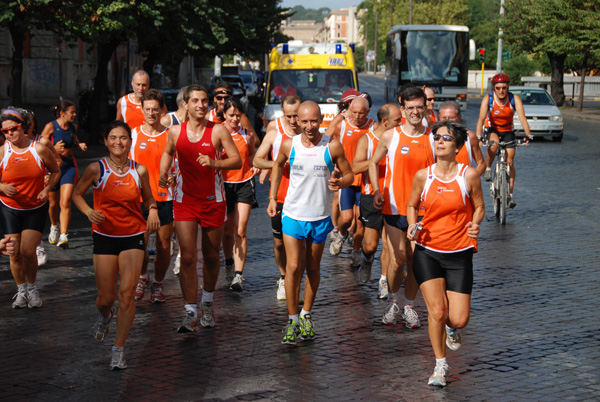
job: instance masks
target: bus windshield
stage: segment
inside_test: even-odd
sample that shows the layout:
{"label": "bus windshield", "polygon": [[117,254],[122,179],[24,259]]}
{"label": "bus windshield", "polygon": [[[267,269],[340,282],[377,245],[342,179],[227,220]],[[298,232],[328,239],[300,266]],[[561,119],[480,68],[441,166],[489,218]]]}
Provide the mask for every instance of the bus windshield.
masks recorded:
{"label": "bus windshield", "polygon": [[351,88],[355,88],[352,71],[340,69],[295,69],[291,70],[276,70],[272,72],[269,90],[269,103],[279,103],[284,96],[289,95],[299,95],[303,101],[311,100],[321,104],[328,103],[335,104],[339,102],[344,91]]}

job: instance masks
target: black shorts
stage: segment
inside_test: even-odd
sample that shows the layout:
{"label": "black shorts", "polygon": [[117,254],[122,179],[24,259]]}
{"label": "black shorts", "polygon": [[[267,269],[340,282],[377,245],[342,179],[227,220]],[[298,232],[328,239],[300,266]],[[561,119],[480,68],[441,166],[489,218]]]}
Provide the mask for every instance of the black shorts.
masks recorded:
{"label": "black shorts", "polygon": [[446,283],[447,290],[465,294],[471,294],[473,283],[473,248],[464,251],[449,253],[442,253],[429,250],[416,244],[412,264],[413,273],[419,286],[423,283],[429,280],[439,278],[444,278]]}
{"label": "black shorts", "polygon": [[258,207],[255,195],[255,185],[254,178],[240,183],[224,183],[225,193],[226,193],[227,213],[232,213],[235,208],[235,204],[239,202],[249,204],[254,208]]}
{"label": "black shorts", "polygon": [[[173,214],[173,201],[166,201],[162,202],[157,202],[159,221],[160,219],[160,225],[163,226],[172,223],[174,219]],[[141,208],[143,217],[147,222],[149,211],[145,208],[144,203],[141,203]]]}
{"label": "black shorts", "polygon": [[[499,132],[497,128],[495,127],[487,127],[484,134],[485,138],[489,140],[489,135],[492,133],[496,133],[498,136],[501,142],[509,142],[514,141],[516,140],[516,136],[514,132],[515,131],[503,132]],[[514,144],[507,147],[508,148],[514,148],[517,146]]]}
{"label": "black shorts", "polygon": [[383,219],[382,210],[374,208],[374,195],[361,194],[360,210],[360,214],[359,218],[363,223],[365,227],[381,231],[383,227]]}
{"label": "black shorts", "polygon": [[[383,217],[386,223],[391,226],[399,229],[404,232],[407,232],[408,228],[408,224],[407,217],[403,215],[392,215],[384,214]],[[423,216],[418,216],[417,222],[420,222],[422,220]]]}
{"label": "black shorts", "polygon": [[273,237],[279,239],[283,239],[282,226],[282,219],[281,212],[282,214],[283,203],[277,203],[277,207],[276,209],[277,213],[275,217],[271,217],[271,221]]}
{"label": "black shorts", "polygon": [[37,208],[28,210],[22,210],[10,208],[0,202],[0,224],[3,230],[4,234],[19,234],[25,230],[34,230],[43,233],[48,213],[47,203]]}
{"label": "black shorts", "polygon": [[144,233],[134,235],[125,237],[112,237],[93,232],[93,254],[108,255],[119,255],[121,252],[133,249],[145,251]]}

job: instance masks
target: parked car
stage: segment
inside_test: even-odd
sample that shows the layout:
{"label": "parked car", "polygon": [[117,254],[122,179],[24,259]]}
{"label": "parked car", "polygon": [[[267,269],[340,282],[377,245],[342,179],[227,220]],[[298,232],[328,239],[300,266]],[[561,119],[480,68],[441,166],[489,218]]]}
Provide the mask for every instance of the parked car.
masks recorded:
{"label": "parked car", "polygon": [[[536,87],[514,87],[510,86],[510,91],[522,99],[525,113],[532,135],[537,136],[551,136],[553,141],[559,142],[562,141],[564,128],[563,118],[561,112],[548,92],[542,88]],[[524,134],[523,128],[516,113],[514,114],[514,129],[516,134],[520,135]]]}
{"label": "parked car", "polygon": [[246,89],[246,93],[247,97],[251,99],[257,96],[258,92],[258,89],[256,77],[252,70],[243,70],[239,72],[239,74],[243,81],[244,85]]}

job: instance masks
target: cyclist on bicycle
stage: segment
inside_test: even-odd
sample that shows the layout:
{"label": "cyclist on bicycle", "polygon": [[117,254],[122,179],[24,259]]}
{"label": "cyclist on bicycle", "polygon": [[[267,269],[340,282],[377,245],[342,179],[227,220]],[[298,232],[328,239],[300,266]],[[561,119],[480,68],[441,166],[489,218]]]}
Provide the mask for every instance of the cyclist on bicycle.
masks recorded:
{"label": "cyclist on bicycle", "polygon": [[[476,131],[477,137],[491,141],[500,142],[509,142],[517,140],[513,128],[513,121],[515,110],[519,117],[527,138],[531,139],[531,132],[525,114],[522,101],[520,97],[511,93],[508,91],[510,78],[507,74],[499,73],[492,78],[493,91],[483,97],[480,110]],[[513,196],[513,191],[516,172],[513,161],[515,153],[515,149],[516,143],[507,147],[507,158],[510,168],[510,196],[508,202],[508,207],[513,209],[516,205]],[[486,181],[490,181],[492,177],[491,167],[495,158],[498,146],[494,145],[487,148],[486,169],[482,176]],[[484,138],[480,137],[485,124]]]}

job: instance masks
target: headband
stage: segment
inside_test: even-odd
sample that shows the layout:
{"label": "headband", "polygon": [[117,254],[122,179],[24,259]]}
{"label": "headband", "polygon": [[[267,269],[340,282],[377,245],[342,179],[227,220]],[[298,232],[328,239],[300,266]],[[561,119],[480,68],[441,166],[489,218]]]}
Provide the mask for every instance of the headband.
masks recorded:
{"label": "headband", "polygon": [[21,122],[21,123],[25,123],[25,120],[21,114],[17,111],[13,109],[5,109],[2,113],[2,115],[10,115],[18,118]]}

